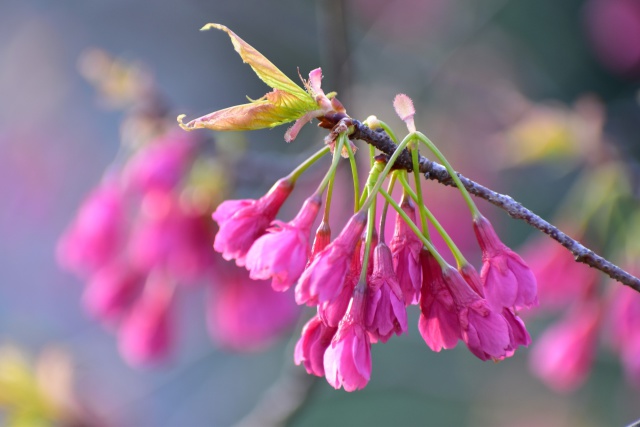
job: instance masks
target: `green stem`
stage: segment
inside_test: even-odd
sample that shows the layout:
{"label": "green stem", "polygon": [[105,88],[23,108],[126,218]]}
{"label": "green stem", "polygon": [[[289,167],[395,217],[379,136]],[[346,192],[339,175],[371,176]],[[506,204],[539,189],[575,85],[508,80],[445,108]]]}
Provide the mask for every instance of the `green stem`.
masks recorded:
{"label": "green stem", "polygon": [[414,138],[414,134],[408,134],[398,146],[387,162],[386,166],[384,168],[380,174],[378,178],[374,187],[373,187],[364,203],[361,205],[360,210],[368,209],[369,205],[375,200],[377,194],[380,190],[385,179],[392,167],[395,161],[403,151],[409,142]]}
{"label": "green stem", "polygon": [[381,128],[387,133],[393,142],[397,145],[398,143],[397,137],[390,127],[384,122],[378,119],[378,123]]}
{"label": "green stem", "polygon": [[293,183],[311,166],[317,161],[330,151],[330,147],[326,146],[320,150],[306,160],[292,171],[286,178],[288,180]]}
{"label": "green stem", "polygon": [[[468,263],[462,253],[446,231],[433,214],[426,206],[422,205],[422,207],[426,216],[443,239],[451,251],[459,268]],[[401,175],[400,180],[404,190],[410,195],[410,197],[418,203],[419,196],[414,193],[405,177]]]}
{"label": "green stem", "polygon": [[[381,214],[379,226],[379,237],[380,242],[385,242],[385,226],[388,209],[389,204],[386,200]],[[390,195],[392,193],[396,180],[396,175],[403,172],[396,172],[391,174],[390,182],[389,182],[387,191]]]}
{"label": "green stem", "polygon": [[472,214],[473,218],[478,218],[482,216],[480,212],[466,189],[462,183],[456,172],[446,158],[429,138],[419,132],[415,132],[415,137],[427,146],[445,166],[451,177],[460,191]]}
{"label": "green stem", "polygon": [[418,226],[413,222],[399,205],[393,199],[385,190],[381,189],[379,192],[389,203],[405,221],[408,225],[420,239],[424,245],[434,257],[437,261],[442,269],[445,269],[450,267],[448,263],[444,259],[437,251],[433,245],[426,237],[421,234]]}
{"label": "green stem", "polygon": [[318,187],[315,193],[319,195],[323,192],[325,187],[327,186],[334,176],[337,167],[340,159],[340,154],[343,144],[343,139],[339,138],[335,146],[332,163],[329,170]]}
{"label": "green stem", "polygon": [[332,199],[332,195],[335,181],[335,173],[333,173],[328,185],[327,193],[325,203],[323,215],[323,222],[328,223],[329,219],[330,207]]}
{"label": "green stem", "polygon": [[[375,223],[376,205],[375,200],[368,209],[367,218],[367,229],[364,252],[362,263],[362,269],[358,286],[362,287],[366,285],[368,266],[371,250],[371,245],[373,237]],[[376,163],[370,171],[365,188],[365,191],[370,192],[377,182],[379,178],[380,171],[382,170],[382,166],[380,163]]]}
{"label": "green stem", "polygon": [[354,212],[358,211],[360,207],[360,190],[358,173],[357,166],[354,153],[345,133],[340,136],[343,140],[346,140],[345,144],[348,152],[352,176],[353,180],[354,192]]}
{"label": "green stem", "polygon": [[416,189],[417,197],[418,210],[420,217],[420,221],[424,236],[429,238],[429,234],[428,227],[425,210],[426,208],[424,204],[421,186],[421,177],[419,173],[419,153],[416,145],[411,151],[414,181],[414,184]]}

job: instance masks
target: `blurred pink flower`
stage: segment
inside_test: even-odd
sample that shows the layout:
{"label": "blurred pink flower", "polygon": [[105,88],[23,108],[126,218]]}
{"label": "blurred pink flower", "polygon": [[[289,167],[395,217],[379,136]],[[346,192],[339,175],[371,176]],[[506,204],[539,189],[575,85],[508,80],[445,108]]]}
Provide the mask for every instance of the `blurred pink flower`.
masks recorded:
{"label": "blurred pink flower", "polygon": [[365,306],[365,322],[366,330],[378,340],[385,342],[394,334],[400,335],[407,331],[407,314],[402,292],[394,271],[391,251],[385,243],[380,243],[375,247],[373,259],[373,270],[368,282]]}
{"label": "blurred pink flower", "polygon": [[618,286],[615,290],[611,304],[608,310],[607,335],[610,339],[612,346],[620,355],[623,366],[630,382],[635,386],[640,388],[640,359],[638,356],[640,353],[640,295],[635,291],[629,288],[622,286]]}
{"label": "blurred pink flower", "polygon": [[488,220],[483,217],[474,219],[474,230],[483,254],[483,264],[481,275],[484,286],[484,295],[497,311],[501,311],[501,307],[517,308],[534,306],[538,304],[536,279],[531,270],[519,255],[502,243]]}
{"label": "blurred pink flower", "polygon": [[195,281],[203,278],[212,267],[214,263],[215,255],[211,249],[210,240],[213,234],[213,224],[202,214],[195,212],[181,205],[178,195],[174,192],[156,191],[149,191],[142,200],[143,208],[139,213],[133,225],[128,243],[128,254],[132,264],[141,271],[150,271],[154,269],[160,269],[170,274],[182,283]]}
{"label": "blurred pink flower", "polygon": [[187,171],[196,153],[198,140],[191,134],[180,131],[173,131],[150,142],[140,149],[129,161],[123,171],[123,177],[127,187],[135,188],[142,191],[159,190],[167,191],[172,189],[184,179]]}
{"label": "blurred pink flower", "polygon": [[272,278],[272,286],[274,290],[285,291],[296,282],[302,273],[308,261],[311,251],[309,240],[310,230],[319,210],[321,202],[319,197],[313,197],[306,200],[298,215],[290,223],[285,223],[275,220],[266,233],[257,239],[248,252],[246,258],[246,267],[250,272],[250,278],[257,280],[262,280]]}
{"label": "blurred pink flower", "polygon": [[210,333],[214,340],[223,346],[238,351],[253,351],[263,348],[295,324],[300,312],[299,308],[294,302],[290,293],[274,292],[267,281],[260,281],[250,280],[248,271],[231,265],[225,265],[218,280],[211,284],[210,295],[208,299],[207,318]]}
{"label": "blurred pink flower", "polygon": [[551,388],[559,392],[569,392],[580,386],[585,380],[591,368],[596,349],[598,331],[601,315],[601,308],[598,301],[580,301],[578,306],[563,319],[546,330],[538,339],[531,353],[530,365],[532,372]]}
{"label": "blurred pink flower", "polygon": [[329,327],[316,315],[309,320],[303,328],[301,336],[296,345],[294,355],[294,360],[297,365],[303,364],[308,373],[321,377],[325,375],[324,366],[324,354],[337,330],[337,327]]}
{"label": "blurred pink flower", "polygon": [[314,305],[335,299],[341,292],[345,284],[348,269],[353,255],[365,226],[366,222],[366,214],[356,214],[349,221],[338,237],[316,256],[302,274],[295,289],[296,303],[301,304]]}
{"label": "blurred pink flower", "polygon": [[421,251],[420,259],[422,267],[422,283],[420,303],[421,313],[418,325],[420,333],[427,344],[432,350],[438,352],[444,349],[454,348],[457,344],[458,340],[462,338],[460,324],[453,297],[445,285],[441,267],[430,252],[425,249]]}
{"label": "blurred pink flower", "polygon": [[134,270],[124,262],[120,261],[107,264],[90,277],[83,294],[83,303],[88,312],[100,320],[110,323],[120,319],[120,317],[128,311],[142,289],[144,281],[144,275]]}
{"label": "blurred pink flower", "polygon": [[293,183],[285,179],[281,179],[274,185],[266,195],[256,200],[232,200],[221,203],[211,217],[218,223],[219,229],[214,241],[214,249],[223,255],[224,259],[228,260],[235,259],[237,266],[244,266],[246,254],[257,238],[264,234],[270,223],[274,220],[277,213],[293,189]]}
{"label": "blurred pink flower", "polygon": [[145,365],[165,359],[173,346],[174,336],[174,320],[172,310],[172,301],[174,296],[175,286],[165,278],[158,275],[152,275],[148,279],[141,297],[136,301],[131,310],[126,316],[119,328],[118,337],[120,351],[125,360],[132,365],[136,366]]}
{"label": "blurred pink flower", "polygon": [[58,241],[57,252],[58,262],[65,268],[83,276],[91,273],[111,260],[120,249],[123,237],[126,230],[126,216],[124,204],[124,195],[120,188],[117,179],[107,178],[85,199],[72,223]]}
{"label": "blurred pink flower", "polygon": [[546,236],[531,241],[523,250],[523,256],[533,272],[537,280],[540,303],[542,309],[555,309],[565,307],[571,302],[587,293],[598,279],[598,271],[575,261],[571,253],[558,243]]}
{"label": "blurred pink flower", "polygon": [[[397,277],[404,296],[404,300],[407,305],[418,303],[419,296],[422,283],[421,276],[422,271],[420,263],[420,252],[422,247],[422,243],[420,239],[409,227],[399,214],[396,218],[394,233],[389,246],[393,255],[393,262]],[[415,208],[410,198],[402,196],[401,205],[402,208],[412,221],[416,222],[416,217]]]}
{"label": "blurred pink flower", "polygon": [[604,65],[613,71],[627,75],[640,73],[640,13],[640,5],[637,0],[591,0],[585,4],[585,19],[590,38],[597,55]]}
{"label": "blurred pink flower", "polygon": [[324,355],[324,368],[327,381],[336,389],[342,387],[348,392],[364,388],[370,379],[371,371],[371,343],[364,326],[364,294],[356,290],[347,313],[339,326],[337,331]]}

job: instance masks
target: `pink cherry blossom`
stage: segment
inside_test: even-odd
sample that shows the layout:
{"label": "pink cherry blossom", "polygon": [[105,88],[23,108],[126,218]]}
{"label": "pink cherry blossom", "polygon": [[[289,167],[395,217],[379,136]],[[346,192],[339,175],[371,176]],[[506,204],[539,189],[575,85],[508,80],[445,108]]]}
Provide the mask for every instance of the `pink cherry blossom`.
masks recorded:
{"label": "pink cherry blossom", "polygon": [[309,320],[303,328],[301,336],[296,345],[294,355],[294,360],[297,365],[303,364],[308,373],[318,376],[324,376],[324,354],[337,330],[337,327],[332,327],[326,326],[322,320],[316,315]]}
{"label": "pink cherry blossom", "polygon": [[339,326],[337,331],[324,355],[324,368],[327,381],[336,389],[342,387],[349,392],[364,388],[370,379],[371,369],[371,343],[364,326],[364,294],[356,289],[348,311]]}
{"label": "pink cherry blossom", "polygon": [[538,339],[531,354],[530,365],[532,370],[543,382],[556,391],[561,392],[569,392],[580,386],[586,379],[594,359],[601,314],[601,308],[598,301],[583,301],[563,319],[545,331]]}
{"label": "pink cherry blossom", "polygon": [[126,223],[124,195],[117,180],[113,178],[108,178],[93,191],[82,204],[73,222],[58,242],[57,251],[58,262],[64,267],[81,275],[85,275],[94,271],[110,261],[120,248]]}
{"label": "pink cherry blossom", "polygon": [[338,237],[316,256],[302,274],[295,289],[296,303],[301,304],[314,305],[335,299],[341,292],[345,284],[347,273],[351,259],[366,223],[366,214],[360,213],[353,216],[349,221]]}
{"label": "pink cherry blossom", "polygon": [[263,234],[274,219],[278,211],[293,189],[293,183],[286,179],[280,179],[266,195],[257,200],[235,200],[222,202],[212,216],[219,226],[219,230],[214,241],[214,249],[223,255],[224,259],[228,260],[235,259],[237,266],[244,266],[246,254],[255,240]]}
{"label": "pink cherry blossom", "polygon": [[400,288],[394,271],[391,251],[386,244],[380,243],[375,247],[373,259],[373,270],[368,282],[365,307],[365,323],[367,331],[380,341],[385,342],[394,334],[400,335],[407,331],[407,314],[402,292]]}
{"label": "pink cherry blossom", "polygon": [[290,223],[284,223],[280,221],[274,221],[271,228],[263,236],[259,237],[251,247],[246,257],[246,268],[250,271],[251,279],[262,280],[272,278],[272,286],[274,290],[285,291],[296,282],[302,273],[308,261],[310,254],[310,247],[309,238],[310,230],[319,210],[321,201],[319,197],[313,197],[306,200],[298,215]]}
{"label": "pink cherry blossom", "polygon": [[[389,246],[393,255],[393,262],[399,284],[403,292],[404,298],[407,305],[413,304],[417,304],[419,298],[422,281],[422,268],[420,264],[420,255],[422,243],[418,236],[412,231],[400,215],[397,215],[396,219],[394,232]],[[410,198],[404,196],[401,201],[401,207],[406,214],[415,222],[416,218],[415,208]]]}
{"label": "pink cherry blossom", "polygon": [[257,281],[250,279],[247,271],[230,265],[226,265],[218,280],[211,284],[207,308],[207,320],[209,331],[213,339],[224,347],[240,351],[251,351],[260,350],[270,343],[282,333],[294,325],[300,313],[300,309],[294,302],[290,293],[275,292],[269,285],[268,281]]}
{"label": "pink cherry blossom", "polygon": [[147,280],[142,296],[136,302],[120,326],[118,337],[120,351],[125,360],[132,365],[143,365],[158,361],[166,358],[173,345],[173,318],[171,310],[174,291],[174,285],[166,281],[164,277],[152,276]]}
{"label": "pink cherry blossom", "polygon": [[502,307],[518,308],[534,306],[538,304],[536,279],[531,270],[518,254],[514,252],[501,242],[489,221],[485,217],[474,218],[474,229],[483,254],[483,264],[481,275],[484,286],[484,295],[496,310],[500,311]]}
{"label": "pink cherry blossom", "polygon": [[193,135],[179,131],[174,131],[152,141],[140,149],[129,161],[123,171],[123,175],[127,185],[143,191],[156,190],[168,191],[175,187],[184,177],[196,153],[197,145]]}
{"label": "pink cherry blossom", "polygon": [[493,311],[488,301],[481,297],[473,290],[456,269],[449,267],[443,270],[443,276],[446,287],[451,292],[458,314],[462,339],[473,354],[482,360],[505,358],[512,349],[509,325],[502,315]]}
{"label": "pink cherry blossom", "polygon": [[458,340],[462,338],[460,324],[453,297],[445,285],[441,267],[431,253],[423,249],[420,258],[423,271],[422,275],[423,281],[420,302],[421,313],[418,326],[423,339],[432,350],[438,352],[443,349],[451,349],[457,345]]}
{"label": "pink cherry blossom", "polygon": [[113,262],[104,266],[91,276],[84,291],[83,298],[83,303],[86,309],[93,315],[99,319],[110,323],[120,318],[130,307],[134,300],[138,296],[143,284],[143,275],[137,272],[123,262]]}
{"label": "pink cherry blossom", "polygon": [[622,364],[628,379],[635,386],[640,388],[640,359],[638,355],[640,351],[640,297],[636,291],[626,287],[617,287],[613,295],[611,304],[608,310],[608,336],[614,349],[620,354]]}
{"label": "pink cherry blossom", "polygon": [[161,269],[183,283],[195,281],[202,278],[211,269],[215,255],[210,246],[210,239],[213,233],[213,226],[203,214],[184,208],[175,192],[151,191],[144,195],[142,203],[144,207],[138,214],[130,235],[128,244],[129,256],[132,264],[141,271],[150,271],[154,269]]}

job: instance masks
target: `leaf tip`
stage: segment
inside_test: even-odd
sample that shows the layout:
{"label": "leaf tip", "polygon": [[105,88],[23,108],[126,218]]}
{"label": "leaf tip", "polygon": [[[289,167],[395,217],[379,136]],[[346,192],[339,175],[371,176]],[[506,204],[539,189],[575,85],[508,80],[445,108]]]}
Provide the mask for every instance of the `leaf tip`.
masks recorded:
{"label": "leaf tip", "polygon": [[177,117],[177,121],[181,129],[188,131],[194,129],[187,124],[184,124],[183,121],[186,116],[185,114],[181,114]]}
{"label": "leaf tip", "polygon": [[226,26],[220,24],[214,23],[207,23],[199,30],[202,31],[207,31],[211,29],[219,29],[225,31],[227,31],[228,30]]}

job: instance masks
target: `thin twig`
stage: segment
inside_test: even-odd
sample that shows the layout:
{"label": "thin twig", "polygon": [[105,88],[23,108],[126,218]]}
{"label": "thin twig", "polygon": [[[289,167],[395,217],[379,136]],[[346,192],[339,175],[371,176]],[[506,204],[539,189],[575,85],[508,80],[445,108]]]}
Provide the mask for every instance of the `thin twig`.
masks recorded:
{"label": "thin twig", "polygon": [[[613,279],[640,292],[640,280],[570,237],[566,234],[525,207],[510,196],[498,193],[467,178],[458,173],[461,182],[470,193],[489,202],[502,209],[513,218],[522,220],[557,241],[574,255],[576,261],[583,263],[603,272]],[[372,145],[387,155],[391,155],[397,147],[384,132],[372,130],[357,120],[351,119],[354,131],[349,138],[362,140]],[[420,171],[426,178],[448,186],[456,186],[445,167],[438,163],[421,156],[420,161]],[[412,171],[410,152],[406,151],[397,158],[396,167]]]}

